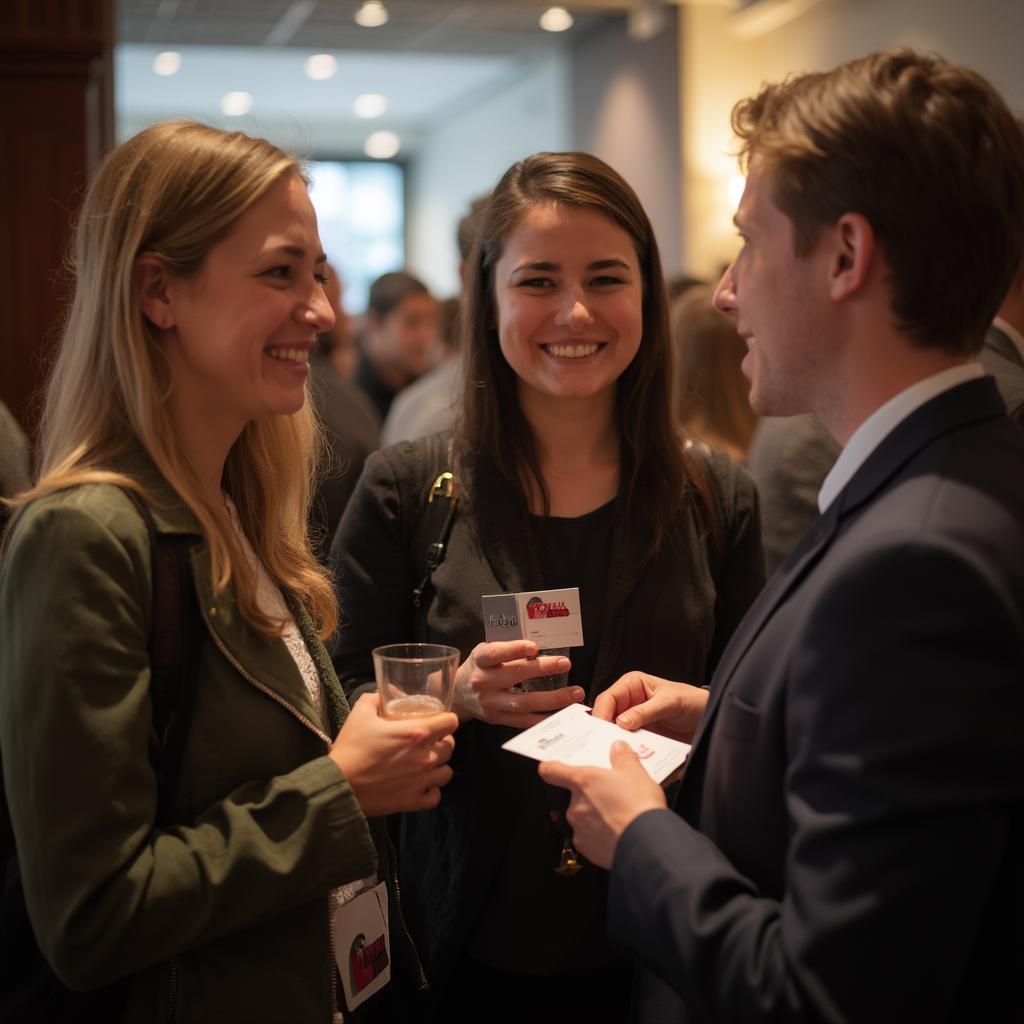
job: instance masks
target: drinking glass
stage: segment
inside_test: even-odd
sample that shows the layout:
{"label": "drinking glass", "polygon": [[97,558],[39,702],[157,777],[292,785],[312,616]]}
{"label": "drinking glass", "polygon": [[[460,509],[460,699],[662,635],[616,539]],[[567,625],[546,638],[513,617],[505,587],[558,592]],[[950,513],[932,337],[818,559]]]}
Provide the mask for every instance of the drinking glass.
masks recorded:
{"label": "drinking glass", "polygon": [[372,651],[376,679],[382,714],[390,718],[412,718],[429,716],[450,710],[453,698],[455,677],[460,655],[456,648],[438,644],[404,643],[381,646]]}

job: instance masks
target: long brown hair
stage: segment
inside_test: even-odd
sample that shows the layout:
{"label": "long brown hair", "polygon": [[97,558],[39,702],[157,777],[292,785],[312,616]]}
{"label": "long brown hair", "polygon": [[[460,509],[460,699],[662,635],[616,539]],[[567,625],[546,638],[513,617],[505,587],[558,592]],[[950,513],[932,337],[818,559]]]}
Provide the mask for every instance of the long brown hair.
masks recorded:
{"label": "long brown hair", "polygon": [[[63,488],[90,483],[112,483],[142,491],[140,484],[115,469],[122,455],[141,445],[199,522],[210,549],[214,590],[223,590],[232,579],[241,616],[262,636],[278,636],[283,625],[262,614],[256,599],[256,579],[222,502],[207,497],[173,430],[167,403],[172,381],[161,338],[141,312],[133,271],[139,252],[154,252],[173,274],[186,277],[198,274],[210,249],[226,236],[239,217],[284,176],[302,173],[296,160],[265,140],[188,121],[175,121],[149,127],[107,155],[88,189],[75,231],[72,264],[76,288],[48,385],[42,423],[40,473],[37,484],[11,502],[18,506]],[[311,552],[306,531],[308,508],[320,447],[319,429],[308,402],[299,413],[249,422],[228,455],[223,479],[251,545],[274,579],[305,604],[323,636],[331,635],[338,617],[333,587]]]}
{"label": "long brown hair", "polygon": [[666,293],[659,253],[650,221],[632,188],[607,164],[586,152],[537,153],[513,165],[502,177],[476,223],[477,239],[466,265],[461,347],[466,363],[463,415],[457,428],[457,447],[465,457],[488,456],[526,510],[528,487],[535,487],[547,514],[549,502],[534,434],[519,405],[516,374],[503,357],[498,341],[494,270],[509,234],[533,206],[552,202],[596,210],[622,228],[635,244],[643,285],[643,337],[636,356],[617,381],[616,419],[620,445],[620,495],[624,497],[626,515],[652,532],[652,553],[662,546],[678,505],[690,485],[696,486],[715,522],[701,469],[684,452],[683,439],[671,413],[672,356]]}

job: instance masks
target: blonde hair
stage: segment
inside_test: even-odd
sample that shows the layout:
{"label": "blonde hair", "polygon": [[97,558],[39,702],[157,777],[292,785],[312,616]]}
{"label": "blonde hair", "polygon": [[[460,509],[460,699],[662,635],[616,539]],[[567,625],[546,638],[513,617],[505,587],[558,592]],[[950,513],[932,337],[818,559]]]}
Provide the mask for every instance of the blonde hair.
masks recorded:
{"label": "blonde hair", "polygon": [[[266,616],[257,605],[255,573],[245,555],[224,503],[207,496],[173,429],[167,406],[172,381],[160,334],[142,314],[133,272],[139,253],[155,253],[171,274],[186,277],[198,273],[209,250],[227,235],[240,216],[284,176],[303,173],[297,160],[266,141],[188,121],[171,121],[144,130],[106,156],[88,190],[75,229],[71,264],[76,286],[47,388],[42,421],[38,483],[13,501],[19,506],[57,490],[88,483],[112,483],[144,493],[141,484],[113,468],[122,456],[140,444],[196,517],[210,549],[213,587],[219,593],[232,581],[240,614],[258,634],[270,638],[281,634],[283,624]],[[237,508],[241,527],[263,565],[278,583],[306,607],[324,638],[334,631],[338,610],[331,583],[311,552],[307,534],[307,516],[321,445],[319,428],[308,401],[299,413],[249,422],[229,452],[223,482]]]}

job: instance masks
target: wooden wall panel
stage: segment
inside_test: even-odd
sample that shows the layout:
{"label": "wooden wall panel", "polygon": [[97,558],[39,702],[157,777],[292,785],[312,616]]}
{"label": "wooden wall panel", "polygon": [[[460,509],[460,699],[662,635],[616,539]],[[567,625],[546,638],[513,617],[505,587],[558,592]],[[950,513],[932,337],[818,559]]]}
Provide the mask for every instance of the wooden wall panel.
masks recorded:
{"label": "wooden wall panel", "polygon": [[34,431],[39,395],[61,313],[69,294],[69,278],[63,270],[70,226],[89,173],[112,143],[112,88],[113,0],[5,0],[0,6],[0,397],[29,431]]}

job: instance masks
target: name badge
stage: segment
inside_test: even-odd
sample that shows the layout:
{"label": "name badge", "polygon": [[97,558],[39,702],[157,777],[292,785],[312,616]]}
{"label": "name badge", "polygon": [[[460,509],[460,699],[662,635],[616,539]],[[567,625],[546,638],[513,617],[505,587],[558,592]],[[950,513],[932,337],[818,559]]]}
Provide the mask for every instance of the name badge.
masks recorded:
{"label": "name badge", "polygon": [[346,1008],[352,1011],[390,982],[391,972],[390,944],[388,926],[388,898],[386,886],[383,882],[372,889],[363,892],[340,908],[334,919],[332,930],[336,963],[343,988]]}
{"label": "name badge", "polygon": [[482,596],[482,609],[487,642],[522,639],[535,641],[540,649],[579,647],[584,644],[578,587],[565,589]]}

